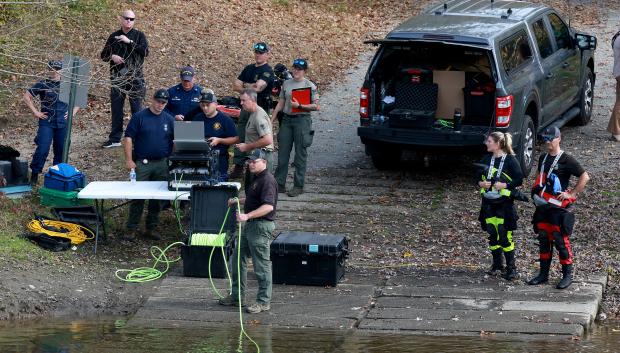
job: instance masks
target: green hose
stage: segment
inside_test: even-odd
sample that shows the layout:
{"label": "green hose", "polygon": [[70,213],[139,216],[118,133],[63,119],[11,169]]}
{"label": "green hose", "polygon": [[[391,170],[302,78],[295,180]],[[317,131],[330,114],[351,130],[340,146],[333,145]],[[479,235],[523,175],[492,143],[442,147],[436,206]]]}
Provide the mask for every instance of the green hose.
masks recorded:
{"label": "green hose", "polygon": [[[143,283],[155,280],[160,278],[170,269],[170,264],[179,261],[181,257],[175,259],[169,260],[165,253],[174,246],[185,244],[182,242],[176,242],[169,245],[163,250],[156,246],[152,246],[150,249],[151,256],[156,260],[152,267],[142,267],[130,270],[128,269],[119,269],[115,272],[115,276],[122,281],[133,283]],[[158,270],[157,267],[160,262],[164,263],[166,268],[162,271]],[[121,275],[122,273],[127,273],[123,278]],[[156,255],[155,251],[159,252],[159,255]]]}

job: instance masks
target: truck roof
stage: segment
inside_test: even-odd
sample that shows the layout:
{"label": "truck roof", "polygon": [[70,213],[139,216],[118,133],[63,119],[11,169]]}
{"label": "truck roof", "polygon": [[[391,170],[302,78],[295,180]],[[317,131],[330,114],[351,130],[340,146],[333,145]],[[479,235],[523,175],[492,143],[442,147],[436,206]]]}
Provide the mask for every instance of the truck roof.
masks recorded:
{"label": "truck roof", "polygon": [[460,41],[482,44],[489,44],[489,39],[502,33],[527,18],[548,9],[545,5],[534,4],[526,1],[502,0],[452,0],[426,10],[419,15],[411,17],[393,30],[387,35],[385,39],[430,39],[462,42]]}

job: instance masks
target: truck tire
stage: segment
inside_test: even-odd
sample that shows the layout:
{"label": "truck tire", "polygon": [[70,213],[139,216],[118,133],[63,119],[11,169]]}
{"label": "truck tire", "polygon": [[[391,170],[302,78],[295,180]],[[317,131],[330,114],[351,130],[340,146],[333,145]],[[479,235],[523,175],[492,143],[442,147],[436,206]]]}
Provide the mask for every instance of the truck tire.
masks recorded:
{"label": "truck tire", "polygon": [[524,114],[524,122],[520,136],[519,147],[516,152],[517,158],[525,178],[529,175],[533,165],[536,142],[536,131],[532,120],[530,116]]}
{"label": "truck tire", "polygon": [[586,68],[585,78],[581,89],[579,105],[580,113],[574,118],[572,122],[574,125],[585,126],[590,122],[592,114],[593,107],[594,91],[594,77],[592,72],[590,68]]}
{"label": "truck tire", "polygon": [[371,157],[374,167],[379,170],[388,170],[397,168],[400,162],[400,159],[402,154],[402,150],[398,148],[377,148],[371,155]]}

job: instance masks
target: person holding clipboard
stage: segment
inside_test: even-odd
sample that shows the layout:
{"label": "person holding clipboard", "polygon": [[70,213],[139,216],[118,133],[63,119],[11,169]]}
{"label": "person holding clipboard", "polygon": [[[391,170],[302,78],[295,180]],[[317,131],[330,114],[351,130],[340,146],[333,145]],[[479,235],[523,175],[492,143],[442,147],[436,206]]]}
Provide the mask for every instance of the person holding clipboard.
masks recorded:
{"label": "person holding clipboard", "polygon": [[272,124],[276,120],[279,112],[284,112],[278,135],[279,148],[278,153],[278,162],[275,174],[279,193],[286,193],[286,180],[291,150],[295,146],[294,164],[295,168],[293,184],[293,188],[288,192],[288,196],[294,197],[303,193],[307,160],[307,148],[312,144],[314,133],[312,126],[311,112],[320,110],[318,102],[319,98],[316,85],[305,77],[308,67],[308,60],[298,58],[293,61],[292,70],[292,79],[287,80],[283,83],[278,102],[272,114]]}

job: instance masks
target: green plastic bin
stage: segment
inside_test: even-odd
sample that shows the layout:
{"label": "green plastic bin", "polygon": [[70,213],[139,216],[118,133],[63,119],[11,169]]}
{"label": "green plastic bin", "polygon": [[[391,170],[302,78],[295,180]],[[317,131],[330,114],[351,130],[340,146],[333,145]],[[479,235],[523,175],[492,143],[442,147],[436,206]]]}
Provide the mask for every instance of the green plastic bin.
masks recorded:
{"label": "green plastic bin", "polygon": [[66,207],[84,205],[92,205],[93,201],[90,199],[78,199],[77,196],[79,190],[73,191],[63,191],[42,187],[39,189],[40,201],[41,205],[53,207]]}

